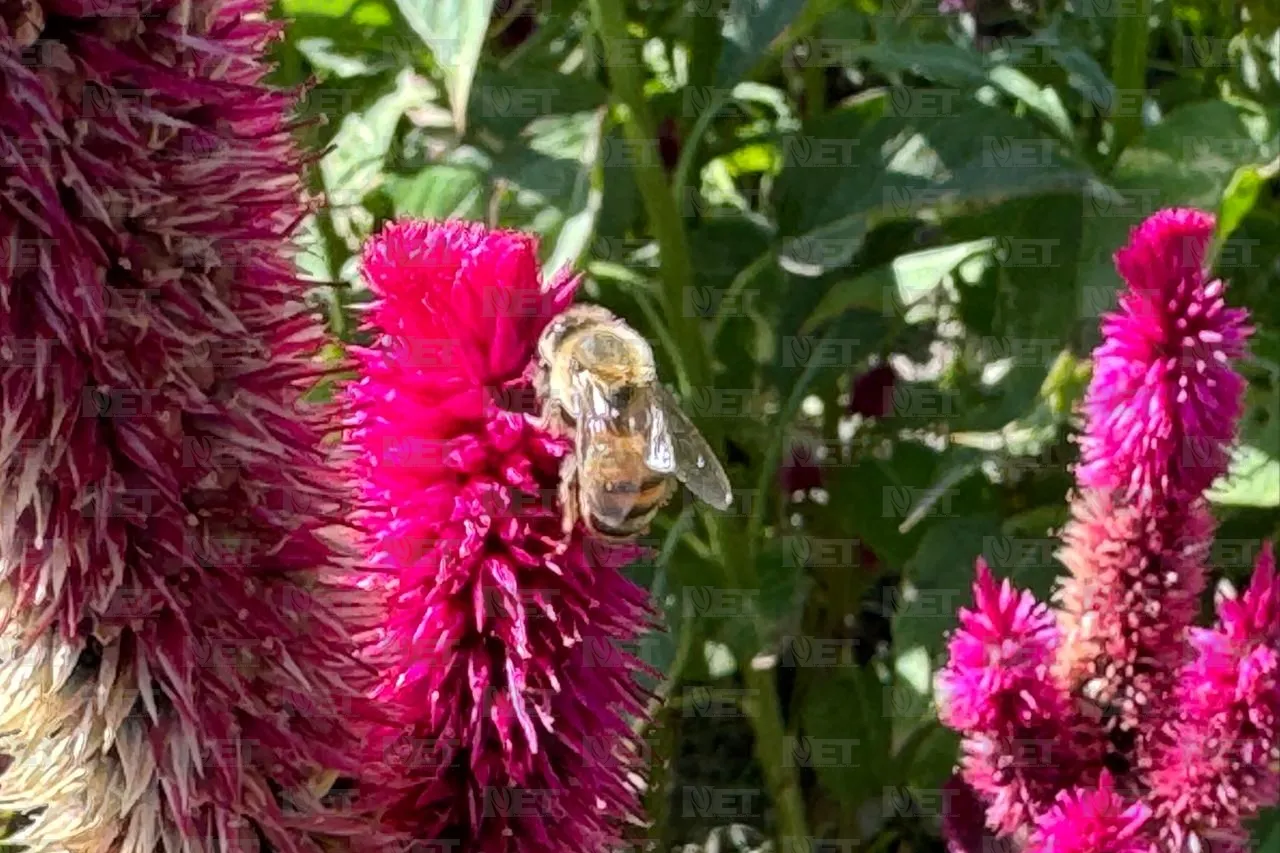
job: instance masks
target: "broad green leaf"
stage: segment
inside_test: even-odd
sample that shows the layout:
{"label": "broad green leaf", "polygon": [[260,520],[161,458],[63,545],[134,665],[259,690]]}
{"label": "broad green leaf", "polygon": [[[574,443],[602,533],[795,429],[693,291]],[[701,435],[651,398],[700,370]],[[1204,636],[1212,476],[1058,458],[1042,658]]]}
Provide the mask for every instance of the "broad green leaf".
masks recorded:
{"label": "broad green leaf", "polygon": [[531,121],[518,138],[493,153],[492,175],[506,189],[499,219],[501,225],[537,233],[541,240],[540,248],[547,272],[576,262],[591,244],[594,224],[602,206],[604,173],[601,142],[604,110],[591,112],[548,116]]}
{"label": "broad green leaf", "polygon": [[560,211],[563,215],[550,255],[543,267],[544,275],[551,276],[577,263],[591,241],[597,219],[602,206],[604,193],[604,175],[599,160],[606,111],[602,109],[597,113],[594,127],[584,141],[579,158],[581,165],[567,203]]}
{"label": "broad green leaf", "polygon": [[483,217],[485,192],[484,176],[475,169],[444,164],[428,167],[409,177],[388,174],[384,190],[391,200],[393,213],[397,217],[441,219],[455,218],[478,219]]}
{"label": "broad green leaf", "polygon": [[1210,501],[1218,505],[1268,508],[1280,506],[1280,458],[1259,448],[1247,445],[1238,448],[1233,454],[1230,467],[1225,477],[1210,490],[1207,496]]}
{"label": "broad green leaf", "polygon": [[465,132],[469,95],[494,5],[494,0],[395,0],[401,13],[415,33],[430,47],[437,66],[444,78],[456,130],[460,135]]}
{"label": "broad green leaf", "polygon": [[[975,558],[984,552],[984,547],[1001,536],[1001,520],[993,515],[957,515],[942,520],[926,532],[915,554],[906,566],[899,606],[893,616],[893,633],[896,646],[904,650],[922,647],[934,659],[943,649],[945,632],[955,626],[958,608],[971,606]],[[954,513],[960,508],[952,501],[950,507]]]}
{"label": "broad green leaf", "polygon": [[805,4],[805,0],[728,0],[728,7],[725,11],[719,62],[715,75],[717,87],[730,87],[748,74],[770,45],[798,15]]}
{"label": "broad green leaf", "polygon": [[[509,144],[518,137],[529,132],[532,123],[554,117],[596,112],[608,102],[608,92],[594,81],[579,75],[566,75],[550,69],[534,68],[504,69],[487,66],[478,69],[469,95],[468,122],[470,138],[492,140],[492,146]],[[620,146],[611,150],[616,166],[625,167],[627,151]]]}
{"label": "broad green leaf", "polygon": [[810,766],[817,773],[825,788],[847,808],[855,809],[867,800],[882,793],[884,774],[889,772],[892,743],[891,718],[883,713],[882,685],[871,667],[840,666],[824,677],[812,680],[801,711],[804,736],[788,738],[779,757],[784,762],[794,762],[793,766]]}
{"label": "broad green leaf", "polygon": [[1258,194],[1265,181],[1259,169],[1252,166],[1243,166],[1236,171],[1223,195],[1217,230],[1217,239],[1224,241],[1229,237],[1253,208],[1257,200]]}
{"label": "broad green leaf", "polygon": [[986,72],[980,55],[973,51],[950,44],[930,42],[888,42],[875,44],[863,44],[848,50],[849,58],[865,61],[880,72],[898,75],[908,73],[949,86],[960,87],[981,85],[986,80]]}
{"label": "broad green leaf", "polygon": [[333,213],[334,227],[345,240],[357,241],[364,236],[363,228],[369,224],[369,214],[359,206],[362,199],[379,185],[385,160],[392,146],[397,126],[406,112],[414,107],[430,103],[437,93],[431,83],[407,68],[397,77],[395,89],[383,96],[371,107],[362,113],[348,113],[332,142],[332,148],[321,160],[319,165],[329,205]]}
{"label": "broad green leaf", "polygon": [[935,288],[963,262],[974,255],[994,248],[995,242],[991,240],[980,240],[907,254],[897,257],[888,267],[881,267],[855,278],[838,282],[829,289],[818,306],[805,322],[802,332],[807,332],[852,308],[893,311],[896,307],[909,305]]}
{"label": "broad green leaf", "polygon": [[840,110],[806,127],[802,134],[784,142],[789,160],[777,180],[779,226],[782,237],[781,263],[792,273],[813,277],[850,263],[870,228],[884,221],[913,218],[927,211],[939,216],[971,213],[1012,199],[1079,189],[1088,173],[1057,141],[1045,136],[1032,124],[993,107],[963,101],[947,90],[918,90],[911,94],[913,108],[877,120],[864,109]]}
{"label": "broad green leaf", "polygon": [[1260,192],[1269,181],[1274,180],[1280,169],[1280,157],[1264,167],[1249,165],[1241,166],[1236,170],[1224,192],[1218,212],[1218,220],[1213,243],[1206,259],[1206,266],[1213,268],[1220,249],[1252,211],[1257,203]]}
{"label": "broad green leaf", "polygon": [[1065,107],[1054,89],[1049,86],[1041,86],[1034,80],[1018,69],[1004,65],[991,69],[988,75],[988,81],[1002,91],[1020,101],[1046,121],[1063,140],[1072,141],[1074,129]]}
{"label": "broad green leaf", "polygon": [[1272,807],[1264,810],[1257,819],[1253,827],[1253,836],[1254,842],[1251,848],[1259,853],[1280,853],[1280,809]]}

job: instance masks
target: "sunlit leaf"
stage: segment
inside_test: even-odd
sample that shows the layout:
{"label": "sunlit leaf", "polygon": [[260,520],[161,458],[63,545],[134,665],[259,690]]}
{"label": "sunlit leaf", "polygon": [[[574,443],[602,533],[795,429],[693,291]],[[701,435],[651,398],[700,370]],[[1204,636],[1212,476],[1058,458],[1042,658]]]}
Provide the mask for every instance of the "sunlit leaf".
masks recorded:
{"label": "sunlit leaf", "polygon": [[469,95],[494,5],[494,0],[396,0],[397,6],[412,29],[431,49],[437,65],[444,78],[456,128],[459,134],[465,131]]}

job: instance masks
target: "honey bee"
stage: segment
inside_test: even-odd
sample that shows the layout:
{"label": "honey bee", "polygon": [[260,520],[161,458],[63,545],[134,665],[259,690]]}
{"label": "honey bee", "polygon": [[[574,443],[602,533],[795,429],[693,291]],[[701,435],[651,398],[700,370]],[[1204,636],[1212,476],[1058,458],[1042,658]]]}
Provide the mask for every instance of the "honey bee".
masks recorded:
{"label": "honey bee", "polygon": [[697,498],[722,511],[732,503],[732,490],[726,474],[704,438],[680,408],[672,394],[658,380],[653,353],[644,337],[600,305],[578,304],[567,310],[546,327],[538,343],[539,368],[534,382],[542,407],[541,423],[553,432],[573,438],[575,451],[564,460],[559,491],[567,533],[581,517],[589,533],[608,540],[627,540],[646,533],[654,516],[669,501],[682,481]]}

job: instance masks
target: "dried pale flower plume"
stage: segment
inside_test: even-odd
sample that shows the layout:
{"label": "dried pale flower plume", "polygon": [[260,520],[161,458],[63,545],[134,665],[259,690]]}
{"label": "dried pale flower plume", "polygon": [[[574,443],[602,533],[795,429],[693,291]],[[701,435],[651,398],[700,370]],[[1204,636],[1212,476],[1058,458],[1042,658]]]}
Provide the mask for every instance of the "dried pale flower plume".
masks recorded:
{"label": "dried pale flower plume", "polygon": [[7,266],[0,278],[0,693],[0,809],[25,813],[12,842],[33,851],[319,851],[321,838],[370,833],[351,818],[323,807],[313,783],[329,771],[354,770],[350,717],[365,690],[337,587],[339,566],[318,531],[338,518],[336,480],[321,462],[321,421],[300,403],[318,375],[310,360],[322,341],[282,247],[304,210],[288,116],[293,96],[264,86],[263,47],[278,32],[257,1],[110,0],[100,3],[35,0],[0,4],[0,154],[6,176],[0,216]]}
{"label": "dried pale flower plume", "polygon": [[398,721],[372,742],[370,786],[386,800],[389,826],[419,843],[448,843],[459,853],[602,851],[618,843],[625,823],[639,815],[637,774],[643,770],[640,748],[626,716],[643,716],[647,699],[634,678],[643,665],[622,647],[651,625],[646,593],[617,570],[637,553],[563,534],[556,500],[560,462],[571,447],[537,428],[527,415],[534,405],[527,372],[540,332],[573,298],[577,279],[561,276],[542,286],[534,238],[466,223],[405,221],[391,225],[365,247],[363,271],[376,298],[369,320],[377,342],[357,354],[361,377],[349,390],[351,444],[357,456],[363,494],[361,525],[367,532],[373,584],[389,577],[389,610],[384,629],[368,651],[383,673],[374,696]]}
{"label": "dried pale flower plume", "polygon": [[[1264,547],[1247,593],[1221,602],[1217,627],[1193,627],[1215,526],[1203,493],[1224,472],[1242,408],[1244,382],[1233,368],[1251,331],[1244,311],[1226,307],[1223,283],[1209,280],[1201,265],[1215,220],[1196,210],[1165,210],[1144,221],[1115,259],[1126,285],[1116,312],[1105,317],[1086,402],[1082,456],[1060,557],[1069,571],[1057,590],[1057,619],[1025,593],[997,586],[980,562],[973,609],[962,611],[960,626],[950,640],[950,660],[938,679],[943,721],[963,734],[962,778],[985,803],[987,825],[1027,851],[1155,851],[1175,853],[1218,845],[1233,851],[1247,845],[1246,821],[1277,800],[1280,614],[1272,553]],[[954,847],[973,833],[952,820]]]}

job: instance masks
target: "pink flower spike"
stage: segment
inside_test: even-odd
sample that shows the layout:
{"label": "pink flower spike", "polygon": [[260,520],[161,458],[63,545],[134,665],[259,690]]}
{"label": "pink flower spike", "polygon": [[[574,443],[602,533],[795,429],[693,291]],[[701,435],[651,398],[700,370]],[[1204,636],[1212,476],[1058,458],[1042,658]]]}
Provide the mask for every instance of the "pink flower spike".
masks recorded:
{"label": "pink flower spike", "polygon": [[1040,818],[1024,853],[1147,853],[1151,848],[1150,840],[1144,837],[1143,831],[1151,817],[1151,811],[1144,803],[1127,801],[1117,793],[1110,772],[1103,770],[1100,776],[1098,786],[1093,789],[1079,787],[1060,793],[1053,809]]}
{"label": "pink flower spike", "polygon": [[1162,834],[1178,846],[1188,836],[1219,840],[1243,850],[1248,838],[1245,822],[1280,801],[1280,775],[1275,760],[1280,751],[1280,619],[1277,612],[1274,554],[1268,542],[1259,557],[1249,589],[1240,597],[1219,603],[1219,624],[1213,629],[1191,629],[1191,643],[1196,657],[1181,671],[1179,703],[1182,721],[1176,739],[1163,754],[1152,776],[1152,801],[1162,822]]}
{"label": "pink flower spike", "polygon": [[1253,571],[1249,587],[1242,597],[1222,599],[1217,606],[1221,631],[1234,642],[1266,641],[1273,645],[1280,644],[1280,588],[1277,583],[1274,549],[1271,542],[1264,542]]}
{"label": "pink flower spike", "polygon": [[371,818],[325,798],[335,774],[355,776],[369,673],[355,658],[367,610],[330,535],[345,522],[344,484],[323,440],[333,412],[305,398],[332,371],[315,358],[327,340],[295,267],[291,238],[311,207],[301,175],[310,158],[295,145],[297,93],[269,88],[266,51],[282,29],[263,0],[22,0],[0,14],[0,255],[0,647],[0,811],[14,815],[5,843],[33,851],[115,851],[119,853],[315,853],[356,836],[381,851]]}
{"label": "pink flower spike", "polygon": [[1116,311],[1102,320],[1103,343],[1093,353],[1094,370],[1084,406],[1087,423],[1077,475],[1080,485],[1105,490],[1118,489],[1144,503],[1160,496],[1195,498],[1227,470],[1228,452],[1241,411],[1245,384],[1229,362],[1242,356],[1250,332],[1245,310],[1226,307],[1223,282],[1207,280],[1202,265],[1206,247],[1215,229],[1212,215],[1191,209],[1173,209],[1157,212],[1133,231],[1128,245],[1116,253],[1116,267],[1126,284]]}
{"label": "pink flower spike", "polygon": [[1088,754],[1076,746],[1076,725],[1065,694],[1051,678],[1050,669],[1059,637],[1052,613],[1029,593],[1016,591],[1009,581],[997,582],[983,559],[977,559],[973,608],[960,610],[960,625],[948,641],[949,659],[936,682],[940,721],[962,734],[962,778],[986,803],[986,825],[1007,836],[1034,819],[1050,804],[1063,779],[1084,771],[1077,766]]}
{"label": "pink flower spike", "polygon": [[943,723],[958,730],[995,730],[1051,713],[1061,698],[1049,678],[1048,670],[1058,643],[1058,630],[1052,613],[1028,592],[1017,592],[1007,579],[997,583],[983,557],[976,561],[975,605],[959,612],[959,627],[948,641],[949,661],[938,678]]}
{"label": "pink flower spike", "polygon": [[400,722],[371,739],[368,788],[385,805],[389,827],[424,847],[446,842],[458,853],[560,853],[609,849],[620,844],[624,826],[639,815],[637,779],[646,768],[629,720],[645,715],[647,698],[634,676],[645,668],[627,649],[653,622],[646,592],[619,572],[639,551],[563,534],[558,493],[560,464],[571,445],[542,431],[527,416],[536,404],[526,376],[540,332],[572,299],[577,281],[564,276],[542,286],[534,238],[465,222],[402,222],[391,225],[365,247],[364,272],[378,298],[370,314],[377,344],[358,353],[361,379],[347,389],[351,443],[361,484],[370,563],[388,576],[389,607],[382,635],[368,653],[382,670],[376,697]]}

